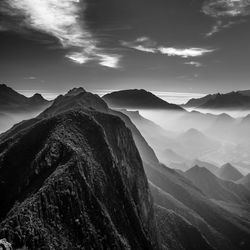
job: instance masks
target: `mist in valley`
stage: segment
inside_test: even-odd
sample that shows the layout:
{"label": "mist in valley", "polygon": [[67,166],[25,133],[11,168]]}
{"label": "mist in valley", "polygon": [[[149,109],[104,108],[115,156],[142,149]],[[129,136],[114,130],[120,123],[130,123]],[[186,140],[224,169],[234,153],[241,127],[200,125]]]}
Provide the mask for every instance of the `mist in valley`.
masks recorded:
{"label": "mist in valley", "polygon": [[225,110],[203,110],[203,112],[195,110],[185,112],[160,110],[148,110],[142,109],[138,112],[132,110],[126,113],[137,126],[150,145],[155,151],[157,156],[161,162],[167,165],[168,167],[185,171],[197,164],[198,161],[218,167],[220,167],[225,164],[230,163],[246,176],[250,171],[250,133],[249,129],[250,123],[250,119],[249,112],[245,111]]}
{"label": "mist in valley", "polygon": [[23,120],[27,120],[35,117],[40,113],[41,113],[43,109],[37,109],[32,111],[16,112],[1,112],[0,115],[0,134],[3,133],[9,129],[16,124],[22,122]]}

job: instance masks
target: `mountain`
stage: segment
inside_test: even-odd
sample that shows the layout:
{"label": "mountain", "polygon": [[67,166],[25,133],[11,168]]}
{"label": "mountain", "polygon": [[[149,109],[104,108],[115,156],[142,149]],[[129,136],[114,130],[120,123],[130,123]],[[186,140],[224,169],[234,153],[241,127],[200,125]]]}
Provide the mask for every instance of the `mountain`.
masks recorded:
{"label": "mountain", "polygon": [[219,168],[219,169],[216,173],[217,176],[222,179],[226,180],[237,181],[243,177],[243,175],[234,167],[229,163],[228,163],[226,164],[225,164]]}
{"label": "mountain", "polygon": [[238,91],[239,93],[246,96],[250,96],[250,90],[245,90],[241,91]]}
{"label": "mountain", "polygon": [[51,103],[43,98],[40,94],[36,94],[29,98],[25,97],[4,84],[0,84],[0,133],[4,132],[15,124],[25,119],[29,119],[35,116],[50,105]]}
{"label": "mountain", "polygon": [[[165,163],[166,164],[170,164],[171,160],[168,156],[168,152],[164,152],[169,148],[174,149],[179,147],[178,143],[173,139],[176,135],[174,132],[163,129],[162,127],[151,121],[145,118],[141,115],[139,111],[130,111],[122,109],[121,112],[130,118],[133,123],[139,130],[142,135],[153,149],[155,152],[157,156],[160,161]],[[154,131],[154,133],[151,132]]]}
{"label": "mountain", "polygon": [[237,92],[232,92],[224,94],[220,94],[220,93],[212,95],[208,95],[202,98],[196,99],[192,99],[185,104],[184,107],[204,108],[205,109],[249,109],[250,107],[250,95],[248,95],[248,91],[239,92],[241,91]]}
{"label": "mountain", "polygon": [[246,188],[250,189],[250,174],[247,175],[237,181],[238,184],[241,184],[245,186]]}
{"label": "mountain", "polygon": [[173,163],[182,163],[187,162],[187,160],[179,154],[178,154],[174,151],[171,149],[168,149],[164,150],[165,157],[169,159],[169,161],[171,161]]}
{"label": "mountain", "polygon": [[228,202],[232,202],[238,204],[250,203],[250,193],[243,187],[239,185],[232,182],[222,180],[218,178],[208,170],[205,168],[197,166],[194,167],[185,172],[185,176],[193,182],[207,197]]}
{"label": "mountain", "polygon": [[6,238],[15,248],[40,249],[159,249],[153,203],[150,193],[141,158],[134,142],[132,134],[123,121],[108,110],[106,104],[99,98],[89,93],[83,92],[74,95],[67,95],[59,97],[53,105],[36,118],[19,124],[0,141],[0,238]]}
{"label": "mountain", "polygon": [[183,149],[183,153],[184,157],[191,159],[198,158],[211,151],[214,151],[220,147],[220,142],[205,135],[201,132],[199,130],[195,129],[192,128],[187,131],[176,138],[176,141],[180,144]]}
{"label": "mountain", "polygon": [[184,113],[180,116],[179,117],[174,124],[174,128],[175,127],[180,130],[178,131],[183,131],[194,128],[195,129],[202,131],[204,131],[210,127],[214,122],[216,120],[217,116],[212,114],[207,113],[207,114],[202,113],[195,110],[192,110],[194,111]]}
{"label": "mountain", "polygon": [[218,115],[216,119],[215,120],[206,131],[209,135],[219,138],[223,140],[227,140],[230,141],[234,139],[235,137],[234,133],[238,130],[238,121],[227,114],[223,113],[219,115]]}
{"label": "mountain", "polygon": [[[193,225],[203,234],[211,246],[212,246],[216,249],[248,249],[250,242],[247,241],[250,233],[250,224],[246,217],[242,217],[242,214],[237,211],[229,211],[227,203],[223,207],[215,201],[209,198],[196,186],[188,179],[174,171],[169,169],[165,166],[151,167],[144,164],[146,173],[151,183],[150,187],[156,204],[161,206],[167,209],[171,209],[181,215]],[[245,209],[249,209],[249,205],[245,205]]]}
{"label": "mountain", "polygon": [[212,95],[210,94],[203,97],[199,98],[193,98],[188,101],[185,105],[182,106],[187,107],[197,108],[203,105],[207,102],[214,99],[216,95]]}
{"label": "mountain", "polygon": [[139,109],[159,109],[166,110],[183,111],[183,110],[180,106],[173,104],[171,104],[159,98],[150,92],[147,91],[142,89],[135,89],[131,90],[124,90],[110,93],[103,96],[103,99],[107,102],[110,107],[117,108]]}
{"label": "mountain", "polygon": [[202,235],[199,230],[198,230],[191,224],[181,216],[177,214],[172,210],[168,210],[160,206],[156,205],[155,207],[157,222],[158,229],[160,233],[161,241],[163,244],[163,249],[180,250],[187,250],[185,249],[194,250],[199,250],[201,249],[206,250],[210,250],[214,249],[206,240]]}
{"label": "mountain", "polygon": [[215,174],[218,170],[219,168],[216,166],[210,163],[197,159],[192,162],[192,167],[197,166],[202,167],[200,168],[205,168],[211,172],[211,173]]}
{"label": "mountain", "polygon": [[[7,199],[0,208],[4,219],[0,219],[0,238],[7,238],[9,242],[14,242],[18,247],[22,247],[24,241],[33,249],[37,249],[38,244],[48,249],[47,244],[52,250],[55,245],[60,249],[84,249],[83,243],[89,245],[94,249],[106,249],[111,243],[112,249],[157,249],[157,230],[154,223],[160,223],[160,219],[154,220],[153,201],[146,186],[142,166],[150,183],[150,188],[156,205],[172,210],[196,228],[212,248],[220,250],[249,249],[250,224],[235,211],[228,211],[228,206],[223,207],[210,199],[186,177],[160,164],[154,152],[137,128],[125,114],[109,109],[104,101],[93,94],[81,90],[76,94],[59,96],[52,105],[38,116],[30,120],[21,122],[5,133],[0,136],[0,164],[4,164],[4,168],[0,167],[0,171],[6,170],[6,175],[0,175],[9,180],[1,180],[1,185],[5,186],[7,191],[0,194],[1,199]],[[172,246],[178,239],[170,237],[172,241]],[[160,233],[168,232],[162,227]],[[69,156],[68,151],[73,154],[73,158]],[[15,192],[9,191],[10,186]],[[187,223],[183,222],[184,229]],[[103,220],[103,216],[108,219]],[[192,231],[190,227],[190,236]]]}
{"label": "mountain", "polygon": [[37,109],[44,106],[49,105],[50,102],[44,99],[40,94],[36,94],[29,98],[22,95],[17,92],[11,88],[4,84],[0,84],[0,111],[3,112],[17,112],[31,110]]}

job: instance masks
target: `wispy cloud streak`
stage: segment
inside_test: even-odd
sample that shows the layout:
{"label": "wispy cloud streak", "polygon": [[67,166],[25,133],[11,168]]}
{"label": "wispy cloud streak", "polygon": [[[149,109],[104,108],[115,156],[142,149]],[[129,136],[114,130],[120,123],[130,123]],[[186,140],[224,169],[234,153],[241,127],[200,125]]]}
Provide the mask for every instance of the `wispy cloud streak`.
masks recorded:
{"label": "wispy cloud streak", "polygon": [[88,29],[82,17],[83,14],[86,7],[84,0],[8,0],[4,0],[4,10],[8,15],[22,17],[23,21],[22,25],[28,28],[51,35],[58,39],[63,48],[67,49],[70,52],[65,56],[76,63],[83,64],[92,61],[96,61],[101,65],[114,68],[118,67],[120,57],[117,55],[105,53],[103,48],[102,50],[98,45],[100,43],[96,40]]}
{"label": "wispy cloud streak", "polygon": [[121,43],[123,46],[134,49],[140,51],[149,53],[160,54],[171,56],[178,56],[183,58],[196,57],[202,56],[208,53],[215,51],[215,49],[196,48],[194,47],[188,48],[184,48],[166,47],[157,45],[157,43],[151,39],[147,37],[140,37],[142,38],[137,38],[136,40],[131,42],[123,41]]}
{"label": "wispy cloud streak", "polygon": [[185,62],[184,64],[193,66],[199,68],[197,67],[202,67],[203,66],[202,63],[195,61],[188,61],[190,62]]}
{"label": "wispy cloud streak", "polygon": [[209,0],[205,1],[202,8],[202,12],[207,15],[215,19],[216,21],[215,25],[212,28],[205,36],[209,37],[221,31],[221,30],[229,28],[235,24],[241,23],[243,19],[239,19],[239,17],[242,18],[242,17],[250,15],[250,0]]}

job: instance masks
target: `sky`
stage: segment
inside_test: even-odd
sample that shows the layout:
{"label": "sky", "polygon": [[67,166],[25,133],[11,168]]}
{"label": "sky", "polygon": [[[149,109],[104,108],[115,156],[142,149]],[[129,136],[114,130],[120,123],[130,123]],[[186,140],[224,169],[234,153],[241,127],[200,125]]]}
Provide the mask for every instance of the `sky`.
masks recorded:
{"label": "sky", "polygon": [[4,83],[24,93],[39,92],[45,93],[47,96],[64,92],[73,87],[81,86],[90,91],[97,92],[133,88],[143,88],[165,96],[170,92],[190,95],[181,93],[211,93],[250,89],[249,81],[250,77],[250,0],[97,0],[0,0],[0,83]]}

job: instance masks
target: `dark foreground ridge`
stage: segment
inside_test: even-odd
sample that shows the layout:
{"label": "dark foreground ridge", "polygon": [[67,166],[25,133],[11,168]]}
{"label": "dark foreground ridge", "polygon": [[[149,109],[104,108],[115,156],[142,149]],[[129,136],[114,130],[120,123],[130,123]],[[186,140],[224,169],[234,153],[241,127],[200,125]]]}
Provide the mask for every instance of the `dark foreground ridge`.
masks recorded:
{"label": "dark foreground ridge", "polygon": [[[57,114],[52,113],[52,109],[46,111],[40,117],[18,125],[8,134],[0,145],[0,205],[0,238],[5,238],[12,243],[14,248],[26,247],[28,249],[159,249],[153,204],[140,156],[136,147],[130,131],[121,119],[110,114],[96,111],[85,103],[85,109],[78,108]],[[90,96],[83,91],[81,99],[88,102],[88,98],[84,99],[83,96]],[[103,104],[103,111],[107,108],[106,104],[100,99]],[[71,95],[64,98],[77,98]],[[59,103],[58,99],[55,105]]]}

